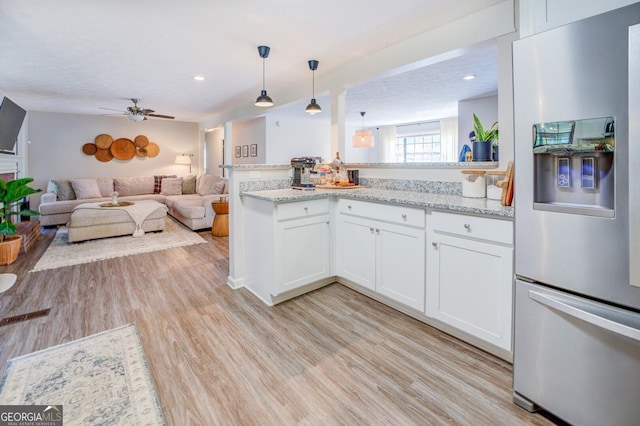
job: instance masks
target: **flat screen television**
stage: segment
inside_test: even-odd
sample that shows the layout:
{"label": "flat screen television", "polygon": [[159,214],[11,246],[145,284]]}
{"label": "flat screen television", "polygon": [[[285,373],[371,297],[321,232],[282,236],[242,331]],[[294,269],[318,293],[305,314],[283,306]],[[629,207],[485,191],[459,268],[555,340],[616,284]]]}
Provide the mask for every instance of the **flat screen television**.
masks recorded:
{"label": "flat screen television", "polygon": [[15,147],[18,135],[22,126],[26,112],[26,111],[5,96],[0,107],[0,154],[15,154]]}

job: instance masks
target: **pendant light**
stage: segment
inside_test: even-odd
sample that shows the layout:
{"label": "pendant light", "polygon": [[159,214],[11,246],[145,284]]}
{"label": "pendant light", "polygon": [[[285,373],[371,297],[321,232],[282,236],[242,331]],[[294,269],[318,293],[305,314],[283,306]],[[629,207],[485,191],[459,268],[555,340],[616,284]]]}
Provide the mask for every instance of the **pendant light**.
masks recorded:
{"label": "pendant light", "polygon": [[263,83],[262,90],[260,94],[257,98],[254,104],[255,106],[264,107],[272,106],[273,102],[271,98],[267,95],[267,91],[265,89],[265,59],[269,56],[270,48],[267,46],[258,46],[258,51],[259,55],[263,60]]}
{"label": "pendant light", "polygon": [[356,148],[369,148],[374,146],[374,140],[372,132],[364,129],[364,116],[367,112],[360,112],[362,119],[362,128],[359,130],[357,130],[352,138],[352,146]]}
{"label": "pendant light", "polygon": [[322,111],[320,106],[316,103],[315,94],[315,70],[317,69],[319,62],[316,60],[309,60],[308,63],[309,67],[313,74],[312,91],[312,97],[311,101],[304,111],[312,115],[316,114]]}

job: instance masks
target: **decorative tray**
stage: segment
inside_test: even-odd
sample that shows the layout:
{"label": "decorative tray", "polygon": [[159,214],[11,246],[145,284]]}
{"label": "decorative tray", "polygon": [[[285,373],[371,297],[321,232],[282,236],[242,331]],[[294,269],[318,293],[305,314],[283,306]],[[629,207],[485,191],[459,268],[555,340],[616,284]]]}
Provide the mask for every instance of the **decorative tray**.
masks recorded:
{"label": "decorative tray", "polygon": [[132,202],[133,201],[120,201],[117,205],[112,204],[109,202],[107,203],[103,203],[99,204],[99,206],[104,207],[119,207],[130,206],[136,203]]}
{"label": "decorative tray", "polygon": [[321,185],[316,185],[316,188],[323,189],[348,189],[363,188],[367,188],[367,186],[363,185],[352,185],[354,184],[346,185],[325,184],[319,184]]}

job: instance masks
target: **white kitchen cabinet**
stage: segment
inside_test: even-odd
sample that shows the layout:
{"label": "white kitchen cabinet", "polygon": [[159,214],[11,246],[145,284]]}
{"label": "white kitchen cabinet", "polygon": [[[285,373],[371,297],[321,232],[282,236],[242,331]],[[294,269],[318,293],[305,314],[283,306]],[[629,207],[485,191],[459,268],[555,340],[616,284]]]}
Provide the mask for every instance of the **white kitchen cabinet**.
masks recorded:
{"label": "white kitchen cabinet", "polygon": [[307,200],[277,204],[267,201],[247,197],[244,201],[245,225],[246,265],[245,286],[269,304],[278,303],[296,295],[296,290],[333,276],[331,269],[331,226],[330,203],[328,199]]}
{"label": "white kitchen cabinet", "polygon": [[401,206],[395,206],[344,199],[338,201],[338,243],[336,260],[339,276],[420,311],[424,311],[425,281],[424,255],[425,249],[424,210]]}
{"label": "white kitchen cabinet", "polygon": [[275,256],[278,264],[275,280],[275,293],[278,294],[286,292],[329,276],[330,272],[330,218],[328,214],[278,222],[276,236],[277,243]]}
{"label": "white kitchen cabinet", "polygon": [[509,220],[505,220],[438,212],[432,212],[427,219],[427,264],[426,315],[456,328],[507,351],[511,351],[513,275],[513,223]]}

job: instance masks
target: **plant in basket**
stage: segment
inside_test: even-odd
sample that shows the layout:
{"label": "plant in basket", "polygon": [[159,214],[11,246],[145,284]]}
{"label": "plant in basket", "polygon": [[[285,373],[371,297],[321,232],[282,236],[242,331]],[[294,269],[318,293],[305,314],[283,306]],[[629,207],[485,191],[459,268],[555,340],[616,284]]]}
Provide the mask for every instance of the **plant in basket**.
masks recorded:
{"label": "plant in basket", "polygon": [[28,209],[22,209],[23,198],[41,191],[41,189],[35,189],[28,186],[29,183],[33,182],[33,178],[22,178],[6,182],[0,180],[0,264],[8,264],[13,263],[16,259],[20,249],[21,237],[13,235],[18,231],[16,227],[11,220],[11,216],[33,216],[38,215],[38,212]]}

